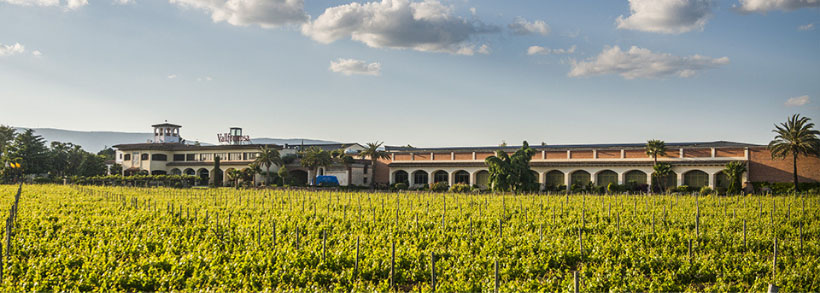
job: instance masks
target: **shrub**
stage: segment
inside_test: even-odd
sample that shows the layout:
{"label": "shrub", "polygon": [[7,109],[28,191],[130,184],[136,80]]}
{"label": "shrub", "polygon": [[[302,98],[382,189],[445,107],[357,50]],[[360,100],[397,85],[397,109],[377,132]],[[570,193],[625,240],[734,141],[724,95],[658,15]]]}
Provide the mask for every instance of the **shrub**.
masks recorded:
{"label": "shrub", "polygon": [[449,190],[449,186],[447,182],[439,181],[441,182],[437,182],[431,185],[430,189],[433,191],[438,192],[445,192]]}
{"label": "shrub", "polygon": [[690,192],[690,187],[686,185],[681,185],[676,188],[676,192],[682,193],[686,193]]}
{"label": "shrub", "polygon": [[713,189],[708,186],[703,186],[702,188],[701,186],[699,193],[702,195],[708,195],[713,193]]}
{"label": "shrub", "polygon": [[607,186],[607,193],[612,194],[619,192],[620,188],[617,183],[609,183]]}
{"label": "shrub", "polygon": [[397,190],[406,190],[408,189],[408,185],[406,183],[401,182],[393,184],[392,189]]}
{"label": "shrub", "polygon": [[470,186],[466,184],[458,183],[459,184],[455,184],[449,189],[451,192],[460,193],[467,193],[471,191],[471,187]]}

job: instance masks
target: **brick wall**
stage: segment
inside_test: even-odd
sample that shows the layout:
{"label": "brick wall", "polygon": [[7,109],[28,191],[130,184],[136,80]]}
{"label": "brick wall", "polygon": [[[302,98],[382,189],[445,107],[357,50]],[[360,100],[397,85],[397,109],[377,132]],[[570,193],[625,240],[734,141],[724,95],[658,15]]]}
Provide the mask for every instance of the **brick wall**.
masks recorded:
{"label": "brick wall", "polygon": [[458,160],[472,160],[472,154],[471,152],[469,153],[455,153],[455,159]]}
{"label": "brick wall", "polygon": [[605,159],[618,159],[622,156],[620,150],[600,150],[598,151],[597,152],[598,158]]}
{"label": "brick wall", "polygon": [[[750,149],[749,174],[749,180],[753,182],[793,182],[793,177],[792,173],[793,167],[793,160],[791,156],[784,159],[772,159],[770,151],[764,148]],[[820,158],[816,157],[808,157],[800,156],[797,161],[798,169],[798,180],[801,182],[820,182]]]}
{"label": "brick wall", "polygon": [[566,151],[546,151],[546,158],[549,159],[567,159],[567,156]]}
{"label": "brick wall", "polygon": [[390,163],[390,159],[382,159],[377,161],[373,169],[374,175],[373,179],[375,183],[380,184],[389,184],[389,169],[388,164]]}
{"label": "brick wall", "polygon": [[593,157],[593,151],[591,150],[587,151],[571,151],[570,156],[571,159],[592,159]]}
{"label": "brick wall", "polygon": [[745,153],[744,149],[721,148],[716,148],[716,157],[744,157]]}
{"label": "brick wall", "polygon": [[684,157],[687,158],[707,157],[711,157],[711,149],[705,148],[707,149],[701,148],[697,149],[684,149]]}

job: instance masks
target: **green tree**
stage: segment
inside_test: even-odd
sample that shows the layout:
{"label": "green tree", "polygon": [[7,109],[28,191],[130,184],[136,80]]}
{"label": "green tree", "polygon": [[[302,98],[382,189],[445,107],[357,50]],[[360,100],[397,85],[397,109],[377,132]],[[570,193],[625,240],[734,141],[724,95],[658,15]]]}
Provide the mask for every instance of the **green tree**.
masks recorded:
{"label": "green tree", "polygon": [[255,162],[260,165],[265,166],[266,170],[266,186],[270,184],[270,167],[275,164],[278,165],[282,165],[283,163],[282,159],[278,150],[270,148],[266,146],[261,147],[257,156]]}
{"label": "green tree", "polygon": [[528,143],[524,141],[522,147],[511,156],[502,150],[498,150],[495,156],[491,156],[485,159],[485,163],[488,167],[490,175],[489,180],[493,191],[512,191],[516,193],[523,192],[537,191],[539,187],[538,180],[531,170],[529,164],[533,155],[535,154],[535,150],[529,147]]}
{"label": "green tree", "polygon": [[254,162],[250,164],[248,168],[243,170],[243,180],[245,180],[249,182],[252,182],[254,187],[257,185],[256,180],[256,174],[261,174],[262,172],[260,165],[256,162]]}
{"label": "green tree", "polygon": [[747,172],[746,164],[742,162],[738,161],[732,161],[726,165],[723,171],[726,175],[729,181],[729,185],[727,191],[730,194],[735,194],[740,192],[741,187],[742,183],[741,181],[743,173]]}
{"label": "green tree", "polygon": [[289,171],[285,165],[282,165],[279,169],[277,175],[281,178],[282,184],[282,186],[285,186],[290,175]]}
{"label": "green tree", "polygon": [[312,178],[308,178],[310,185],[315,185],[315,179],[318,173],[318,169],[321,167],[325,167],[330,166],[333,162],[332,158],[330,153],[318,147],[314,146],[304,151],[301,152],[301,165],[310,170],[314,172]]}
{"label": "green tree", "polygon": [[237,169],[229,169],[226,174],[228,178],[232,183],[234,187],[238,189],[240,187],[239,186],[238,182],[242,175],[242,171]]}
{"label": "green tree", "polygon": [[344,149],[338,149],[331,152],[331,156],[336,163],[344,165],[346,169],[348,184],[349,186],[352,179],[352,164],[356,161],[353,157],[347,154]]}
{"label": "green tree", "polygon": [[115,160],[116,151],[113,148],[109,147],[105,147],[105,148],[97,153],[97,155],[99,155],[103,156],[105,160]]}
{"label": "green tree", "polygon": [[371,174],[374,176],[371,176],[369,183],[371,187],[374,187],[377,162],[381,159],[390,159],[390,154],[382,149],[381,150],[383,142],[377,142],[379,141],[375,142],[366,144],[365,149],[360,152],[359,155],[362,159],[369,158],[371,161]]}
{"label": "green tree", "polygon": [[820,156],[820,131],[813,129],[814,125],[809,117],[801,117],[798,113],[789,118],[786,122],[776,125],[773,131],[776,135],[774,139],[768,144],[768,148],[771,152],[772,158],[784,159],[791,154],[793,161],[793,180],[795,192],[799,191],[798,180],[798,167],[797,163],[799,155],[808,156]]}
{"label": "green tree", "polygon": [[665,142],[661,140],[653,140],[648,140],[645,148],[646,152],[646,155],[653,157],[653,165],[656,165],[658,156],[666,156],[666,149]]}
{"label": "green tree", "polygon": [[22,170],[24,174],[38,174],[47,173],[50,169],[49,151],[45,144],[44,140],[41,136],[35,135],[33,130],[29,129],[18,135],[16,135],[11,145],[6,147],[7,160],[15,160],[22,164]]}
{"label": "green tree", "polygon": [[220,168],[221,159],[219,155],[214,157],[213,166],[214,169],[211,175],[213,179],[214,186],[218,187],[222,185],[222,172]]}
{"label": "green tree", "polygon": [[652,177],[656,184],[660,189],[662,191],[666,190],[667,186],[666,185],[666,180],[668,176],[672,175],[672,169],[671,164],[663,162],[653,165],[653,170]]}
{"label": "green tree", "polygon": [[3,162],[3,157],[5,153],[7,148],[14,140],[16,136],[16,132],[14,128],[10,127],[11,126],[0,125],[0,163]]}

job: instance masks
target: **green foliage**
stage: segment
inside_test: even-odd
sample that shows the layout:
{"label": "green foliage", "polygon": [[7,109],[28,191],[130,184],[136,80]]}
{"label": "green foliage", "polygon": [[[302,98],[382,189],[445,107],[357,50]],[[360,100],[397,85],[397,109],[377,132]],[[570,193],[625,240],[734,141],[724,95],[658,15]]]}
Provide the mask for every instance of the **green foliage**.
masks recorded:
{"label": "green foliage", "polygon": [[657,164],[657,157],[666,155],[666,149],[665,142],[661,140],[653,140],[648,140],[645,148],[647,157],[648,156],[653,158],[655,164]]}
{"label": "green foliage", "polygon": [[654,183],[658,186],[660,190],[666,190],[667,188],[666,183],[664,179],[673,174],[672,168],[671,164],[664,162],[660,162],[662,163],[657,163],[653,165],[653,169],[652,178]]}
{"label": "green foliage", "polygon": [[406,190],[408,189],[408,185],[405,183],[400,182],[398,183],[394,183],[392,187],[393,190]]}
{"label": "green foliage", "polygon": [[265,184],[270,185],[271,181],[270,174],[271,176],[270,169],[272,165],[283,165],[283,161],[278,150],[271,148],[267,146],[262,146],[259,150],[259,152],[254,162],[260,166],[264,166],[266,171],[266,180]]}
{"label": "green foliage", "polygon": [[457,183],[452,186],[449,191],[451,192],[458,193],[467,193],[471,192],[472,189],[470,185],[461,183]]}
{"label": "green foliage", "polygon": [[737,160],[732,162],[728,163],[723,171],[723,173],[727,175],[729,181],[729,185],[726,191],[731,194],[736,194],[740,193],[742,185],[742,175],[747,171],[746,164]]}
{"label": "green foliage", "polygon": [[6,146],[5,156],[7,161],[12,161],[21,163],[22,167],[23,174],[43,174],[49,172],[51,165],[49,151],[45,144],[45,140],[40,135],[35,135],[33,130],[28,129],[22,133],[16,135],[12,143]]}
{"label": "green foliage", "polygon": [[538,178],[531,170],[529,164],[533,155],[535,154],[535,150],[529,147],[528,143],[524,141],[522,147],[511,156],[502,150],[498,150],[495,156],[490,156],[485,159],[485,164],[488,168],[490,174],[489,181],[492,191],[512,191],[517,193],[538,191],[539,187]]}
{"label": "green foliage", "polygon": [[315,186],[315,174],[318,174],[318,169],[321,167],[325,167],[330,166],[333,162],[330,152],[324,150],[318,147],[314,146],[300,152],[301,158],[300,162],[302,166],[308,169],[313,171],[314,178],[309,178],[309,183],[313,183]]}
{"label": "green foliage", "polygon": [[800,190],[798,182],[797,165],[798,156],[820,156],[820,131],[813,129],[814,125],[809,117],[801,117],[796,113],[785,122],[775,126],[773,132],[777,134],[774,139],[767,145],[771,153],[773,158],[785,158],[791,154],[793,161],[793,187],[796,191]]}
{"label": "green foliage", "polygon": [[281,182],[282,186],[286,185],[288,181],[290,178],[290,173],[286,166],[284,166],[284,165],[280,167],[278,171],[278,176],[281,180]]}
{"label": "green foliage", "polygon": [[702,186],[700,189],[699,194],[702,195],[709,195],[713,193],[714,191],[708,186]]}
{"label": "green foliage", "polygon": [[[370,158],[371,162],[371,174],[375,174],[376,172],[377,161],[381,159],[388,159],[392,156],[390,154],[382,149],[383,142],[378,142],[368,143],[365,145],[365,149],[360,152],[359,155],[362,158]],[[370,186],[374,186],[374,179],[372,175],[369,182]]]}
{"label": "green foliage", "polygon": [[676,192],[681,193],[688,193],[694,191],[687,185],[681,185],[676,187]]}
{"label": "green foliage", "polygon": [[[432,292],[430,258],[434,254],[437,292],[494,292],[495,261],[498,265],[499,292],[572,292],[574,272],[578,272],[580,292],[764,292],[769,283],[777,284],[783,292],[813,292],[817,286],[820,222],[817,194],[805,197],[806,213],[799,211],[803,198],[790,196],[766,197],[761,196],[699,197],[700,235],[694,235],[695,196],[659,196],[471,195],[451,193],[393,193],[345,191],[193,189],[101,187],[94,186],[25,185],[0,288],[8,292],[81,291],[110,292],[163,291],[274,292],[399,292]],[[778,238],[778,267],[772,272],[773,236]],[[8,211],[14,196],[0,197],[0,206]],[[17,186],[0,185],[0,194],[15,194]],[[395,288],[390,288],[391,263],[395,263]],[[688,240],[694,239],[691,263],[687,249]],[[357,239],[359,243],[358,271],[355,267]],[[395,243],[395,262],[391,262],[391,244]],[[744,244],[744,222],[748,228]],[[800,225],[804,242],[800,247]]]}
{"label": "green foliage", "polygon": [[430,185],[430,190],[436,192],[445,192],[449,190],[449,186],[447,182],[441,181],[439,182],[437,182]]}

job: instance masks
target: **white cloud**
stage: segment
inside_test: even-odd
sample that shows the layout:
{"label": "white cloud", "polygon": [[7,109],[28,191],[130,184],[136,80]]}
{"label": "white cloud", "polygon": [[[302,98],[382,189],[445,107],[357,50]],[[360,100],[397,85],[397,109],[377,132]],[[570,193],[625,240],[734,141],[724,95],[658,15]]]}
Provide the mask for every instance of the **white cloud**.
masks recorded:
{"label": "white cloud", "polygon": [[528,22],[525,18],[517,17],[514,22],[508,25],[508,29],[509,28],[513,34],[520,35],[534,34],[547,35],[550,33],[550,27],[542,20],[537,20],[532,22]]}
{"label": "white cloud", "polygon": [[470,9],[469,7],[469,10],[474,17],[477,13],[477,11],[475,7],[471,7]]}
{"label": "white cloud", "polygon": [[798,30],[803,31],[809,31],[814,30],[814,23],[810,23],[808,24],[799,26],[798,29]]}
{"label": "white cloud", "polygon": [[347,76],[354,75],[369,75],[376,76],[380,75],[381,64],[377,62],[369,63],[361,60],[351,59],[346,59],[340,58],[335,61],[331,61],[329,69],[333,72],[341,73]]}
{"label": "white cloud", "polygon": [[678,34],[688,32],[694,30],[702,30],[711,16],[713,3],[712,0],[629,0],[630,9],[631,15],[627,17],[619,16],[616,20],[617,28],[650,32],[673,34]]}
{"label": "white cloud", "polygon": [[363,43],[370,47],[379,48],[409,49],[430,52],[443,52],[468,55],[475,52],[475,45],[470,43],[473,36],[483,33],[497,32],[497,28],[482,23],[476,20],[469,21],[452,14],[452,8],[444,6],[436,0],[426,0],[422,2],[411,2],[407,0],[383,0],[379,2],[353,3],[328,8],[313,21],[302,25],[302,33],[316,41],[327,44],[343,38],[349,38]]}
{"label": "white cloud", "polygon": [[113,3],[121,5],[125,5],[134,4],[135,2],[135,0],[113,0]]}
{"label": "white cloud", "polygon": [[214,22],[220,22],[224,21],[232,25],[241,26],[257,25],[264,28],[273,28],[288,24],[299,24],[305,22],[309,18],[304,10],[304,4],[303,0],[168,0],[173,4],[187,8],[194,8],[204,10],[211,14],[211,17]]}
{"label": "white cloud", "polygon": [[54,7],[62,7],[68,10],[73,10],[79,8],[88,4],[87,0],[0,0],[0,2],[4,2],[15,5],[26,6]]}
{"label": "white cloud", "polygon": [[169,74],[167,77],[167,79],[174,79],[178,76],[175,74]]}
{"label": "white cloud", "polygon": [[569,48],[565,49],[561,48],[557,49],[551,49],[546,47],[538,46],[530,46],[527,51],[527,55],[538,55],[561,54],[573,54],[576,49],[576,45],[573,45]]}
{"label": "white cloud", "polygon": [[697,55],[682,57],[664,53],[656,53],[646,49],[633,46],[628,51],[623,51],[617,46],[612,47],[605,47],[601,53],[596,57],[582,61],[570,60],[572,68],[567,76],[578,77],[609,74],[620,74],[624,79],[645,78],[659,78],[668,76],[691,77],[699,71],[718,67],[729,63],[729,57],[713,58]]}
{"label": "white cloud", "polygon": [[211,81],[213,80],[211,76],[206,76],[204,77],[198,77],[197,80],[198,82],[207,81],[205,82]]}
{"label": "white cloud", "polygon": [[32,50],[32,55],[38,57],[42,56],[42,53],[38,50],[34,50],[33,52]]}
{"label": "white cloud", "polygon": [[740,11],[746,13],[765,13],[772,10],[791,11],[796,10],[801,8],[820,7],[820,0],[739,0],[740,6],[734,5],[733,6]]}
{"label": "white cloud", "polygon": [[16,43],[12,45],[4,45],[0,43],[0,57],[13,55],[18,54],[25,52],[25,47],[19,43]]}
{"label": "white cloud", "polygon": [[789,98],[785,103],[785,106],[793,107],[796,106],[801,106],[805,105],[810,102],[810,99],[808,95],[804,95],[802,96]]}

